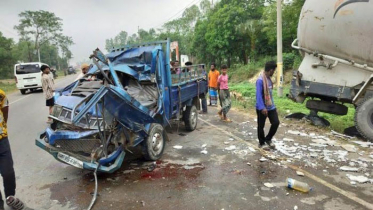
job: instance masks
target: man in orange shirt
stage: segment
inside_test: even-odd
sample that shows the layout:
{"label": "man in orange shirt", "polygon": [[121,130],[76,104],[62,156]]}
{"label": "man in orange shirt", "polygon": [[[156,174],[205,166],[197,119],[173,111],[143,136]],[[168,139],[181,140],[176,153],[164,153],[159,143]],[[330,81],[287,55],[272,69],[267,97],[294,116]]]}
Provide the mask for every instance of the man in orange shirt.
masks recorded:
{"label": "man in orange shirt", "polygon": [[208,83],[209,89],[210,103],[210,107],[212,105],[217,105],[217,98],[218,82],[218,78],[220,74],[216,67],[215,63],[212,63],[210,69],[208,76],[209,85]]}

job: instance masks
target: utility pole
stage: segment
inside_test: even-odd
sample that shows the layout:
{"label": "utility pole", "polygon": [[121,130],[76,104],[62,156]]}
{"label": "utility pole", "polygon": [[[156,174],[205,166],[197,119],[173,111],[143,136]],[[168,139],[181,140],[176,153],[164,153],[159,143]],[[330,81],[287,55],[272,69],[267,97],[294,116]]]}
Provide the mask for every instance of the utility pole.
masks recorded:
{"label": "utility pole", "polygon": [[38,54],[38,60],[40,64],[40,59],[41,61],[40,56],[40,47],[39,45],[37,50]]}
{"label": "utility pole", "polygon": [[283,95],[283,65],[282,46],[282,0],[277,0],[277,83],[278,91],[277,93],[279,97],[282,97]]}

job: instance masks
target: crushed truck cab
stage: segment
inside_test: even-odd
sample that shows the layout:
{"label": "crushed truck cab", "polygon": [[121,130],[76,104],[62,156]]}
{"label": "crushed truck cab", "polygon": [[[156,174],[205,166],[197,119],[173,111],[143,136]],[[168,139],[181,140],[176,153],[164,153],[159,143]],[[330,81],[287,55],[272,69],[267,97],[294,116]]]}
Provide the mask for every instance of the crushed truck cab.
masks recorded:
{"label": "crushed truck cab", "polygon": [[80,168],[110,173],[119,169],[123,162],[126,152],[130,152],[134,147],[141,146],[145,158],[149,160],[158,160],[162,155],[166,144],[167,134],[164,129],[173,120],[183,121],[187,130],[192,131],[196,128],[198,120],[199,98],[205,97],[207,90],[206,72],[203,64],[185,67],[179,74],[171,74],[170,63],[170,40],[137,45],[130,45],[114,50],[106,56],[97,49],[91,57],[94,64],[85,77],[60,90],[55,92],[55,105],[51,116],[53,123],[36,138],[36,145],[49,153],[59,161]]}

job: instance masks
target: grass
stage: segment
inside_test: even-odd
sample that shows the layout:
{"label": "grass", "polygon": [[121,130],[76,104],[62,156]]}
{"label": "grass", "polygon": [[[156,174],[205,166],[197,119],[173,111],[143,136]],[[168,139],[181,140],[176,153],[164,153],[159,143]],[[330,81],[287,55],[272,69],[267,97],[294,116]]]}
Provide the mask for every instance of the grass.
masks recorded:
{"label": "grass", "polygon": [[[243,82],[239,83],[230,83],[230,90],[233,92],[241,93],[244,100],[236,100],[232,97],[233,101],[232,102],[233,106],[240,107],[246,109],[255,109],[256,98],[255,93],[255,85],[251,83],[247,82]],[[348,106],[348,114],[344,116],[340,116],[323,113],[319,113],[319,116],[323,117],[331,123],[330,128],[338,132],[343,132],[344,128],[350,127],[354,125],[354,116],[355,110],[352,106]],[[277,90],[274,90],[273,94],[276,107],[280,116],[283,117],[291,113],[301,112],[307,114],[309,113],[309,110],[305,107],[305,103],[302,104],[296,103],[285,97],[281,98],[277,96]],[[289,92],[289,85],[284,88],[284,95]]]}
{"label": "grass", "polygon": [[11,92],[13,92],[17,90],[16,85],[14,80],[10,79],[6,80],[0,80],[0,89],[1,89],[7,94]]}

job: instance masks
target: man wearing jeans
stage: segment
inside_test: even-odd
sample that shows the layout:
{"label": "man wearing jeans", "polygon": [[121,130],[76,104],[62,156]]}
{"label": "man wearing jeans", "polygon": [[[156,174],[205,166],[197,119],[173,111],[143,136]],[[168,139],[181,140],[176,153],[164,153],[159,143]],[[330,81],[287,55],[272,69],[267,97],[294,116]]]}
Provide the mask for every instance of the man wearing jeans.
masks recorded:
{"label": "man wearing jeans", "polygon": [[[258,130],[259,148],[262,148],[267,143],[271,148],[275,149],[275,145],[272,142],[272,138],[276,133],[279,126],[279,121],[277,111],[274,103],[272,94],[273,86],[271,79],[277,67],[276,63],[274,61],[270,61],[265,64],[265,69],[259,77],[256,82],[256,108],[257,116]],[[266,137],[264,131],[265,123],[268,116],[271,126]]]}

